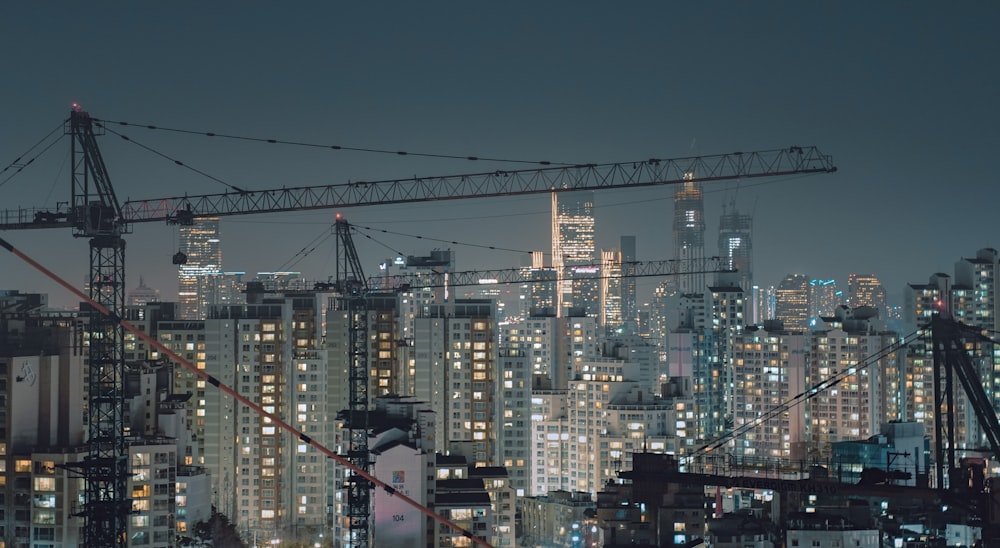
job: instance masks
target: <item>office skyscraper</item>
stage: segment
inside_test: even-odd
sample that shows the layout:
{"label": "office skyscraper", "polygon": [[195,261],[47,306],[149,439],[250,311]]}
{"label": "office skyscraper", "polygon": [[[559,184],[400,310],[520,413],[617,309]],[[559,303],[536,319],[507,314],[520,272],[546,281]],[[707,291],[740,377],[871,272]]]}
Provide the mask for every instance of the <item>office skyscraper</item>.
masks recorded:
{"label": "office skyscraper", "polygon": [[719,254],[727,260],[727,266],[736,270],[735,277],[737,285],[745,292],[749,292],[752,287],[752,217],[747,214],[740,214],[732,202],[729,207],[724,207],[719,224],[719,234],[718,238]]}
{"label": "office skyscraper", "polygon": [[555,268],[544,266],[544,251],[532,251],[530,258],[530,263],[521,267],[521,272],[526,282],[520,286],[520,306],[518,312],[519,317],[525,318],[538,311],[538,313],[546,309],[551,310],[554,315],[557,309],[558,274]]}
{"label": "office skyscraper", "polygon": [[623,277],[620,282],[620,292],[621,314],[622,320],[630,333],[638,333],[638,310],[635,273],[636,251],[636,237],[631,235],[622,235],[620,239],[620,258],[622,265],[622,273]]}
{"label": "office skyscraper", "polygon": [[789,274],[782,281],[776,290],[775,303],[775,318],[782,321],[786,330],[805,330],[809,329],[810,310],[809,306],[810,288],[808,276],[800,274]]}
{"label": "office skyscraper", "polygon": [[219,218],[197,219],[192,226],[180,226],[180,252],[186,256],[186,262],[178,266],[178,299],[180,306],[179,315],[181,319],[204,319],[207,309],[207,304],[199,289],[200,276],[221,272],[221,249],[219,235]]}
{"label": "office skyscraper", "polygon": [[[695,182],[686,182],[675,192],[674,201],[674,219],[673,230],[675,259],[696,261],[704,258],[704,242],[705,232],[703,194],[699,184]],[[676,276],[666,281],[676,280],[677,290],[680,294],[703,293],[706,287],[705,274],[693,272]]]}
{"label": "office skyscraper", "polygon": [[875,308],[879,313],[879,317],[884,321],[888,319],[888,307],[885,288],[874,274],[865,275],[854,273],[848,275],[848,286],[847,305],[852,308],[867,306]]}
{"label": "office skyscraper", "polygon": [[832,317],[836,308],[843,304],[843,292],[838,290],[834,279],[823,280],[819,279],[814,279],[809,281],[809,310],[810,320],[823,317]]}
{"label": "office skyscraper", "polygon": [[558,193],[552,193],[552,248],[553,266],[559,275],[558,300],[558,314],[568,307],[584,307],[589,315],[597,316],[599,312],[599,281],[594,277],[584,280],[574,279],[574,273],[585,267],[596,264],[595,228],[593,192],[578,192],[566,195],[561,199]]}

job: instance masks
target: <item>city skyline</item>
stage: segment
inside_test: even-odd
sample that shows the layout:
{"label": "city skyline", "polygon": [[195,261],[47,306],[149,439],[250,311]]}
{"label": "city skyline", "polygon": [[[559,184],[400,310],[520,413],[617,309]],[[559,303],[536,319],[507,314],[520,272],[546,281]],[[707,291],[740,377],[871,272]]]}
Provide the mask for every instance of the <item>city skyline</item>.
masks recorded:
{"label": "city skyline", "polygon": [[[308,18],[267,7],[172,9],[41,10],[33,6],[7,7],[2,43],[8,51],[24,52],[10,61],[23,84],[0,91],[9,110],[0,143],[0,193],[4,208],[51,206],[68,198],[68,175],[59,167],[68,147],[58,144],[15,177],[16,159],[62,120],[75,100],[99,118],[167,127],[366,148],[528,160],[602,162],[811,145],[833,156],[839,174],[705,185],[706,240],[715,243],[723,203],[754,215],[754,275],[757,285],[774,285],[793,272],[846,284],[848,273],[875,274],[897,304],[906,283],[921,283],[983,247],[998,247],[990,204],[996,199],[987,162],[1000,117],[997,75],[980,67],[995,65],[1000,40],[987,26],[998,14],[995,6],[952,12],[927,3],[865,6],[666,6],[642,2],[625,8],[555,4],[522,10],[401,6],[320,8]],[[549,197],[541,196],[343,210],[353,224],[387,231],[359,241],[364,266],[372,270],[391,252],[422,255],[437,247],[453,247],[458,270],[520,266],[522,253],[482,249],[548,250]],[[119,127],[115,131],[234,186],[257,189],[360,180],[524,168],[529,164],[475,162],[215,141],[135,127]],[[274,271],[286,264],[310,278],[324,279],[332,272],[332,245],[318,248],[298,263],[296,254],[329,231],[334,211],[225,219],[220,223],[227,270]],[[622,235],[635,235],[638,260],[669,259],[673,187],[641,190],[596,192],[594,203],[598,249],[614,248]],[[109,135],[99,141],[121,200],[224,191],[225,187]],[[168,300],[176,287],[177,228],[142,225],[127,237],[127,289],[137,286],[140,276]],[[63,231],[21,231],[3,236],[63,277],[83,282],[88,246]],[[76,301],[9,257],[2,261],[5,287],[48,293],[56,305]],[[74,38],[79,28],[113,28],[117,31]],[[640,283],[640,301],[647,301],[655,280]]]}

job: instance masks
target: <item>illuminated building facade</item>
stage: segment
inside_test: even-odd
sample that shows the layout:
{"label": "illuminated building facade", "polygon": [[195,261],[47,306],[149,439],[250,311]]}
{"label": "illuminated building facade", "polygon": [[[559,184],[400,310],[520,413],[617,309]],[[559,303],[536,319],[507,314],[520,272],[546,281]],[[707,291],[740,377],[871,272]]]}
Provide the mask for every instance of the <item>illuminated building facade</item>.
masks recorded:
{"label": "illuminated building facade", "polygon": [[600,352],[596,319],[585,315],[579,309],[569,309],[566,316],[556,317],[551,312],[534,314],[522,321],[501,326],[501,340],[504,348],[524,352],[532,373],[532,386],[544,385],[559,388],[565,388],[574,375],[576,365],[582,360],[598,356]]}
{"label": "illuminated building facade", "polygon": [[[992,247],[978,250],[975,257],[963,258],[956,262],[953,292],[961,288],[967,295],[965,307],[954,306],[954,316],[956,320],[982,329],[987,332],[995,332],[998,326],[997,319],[1000,315],[1000,289],[997,285],[1000,280],[1000,252]],[[981,341],[973,359],[978,368],[986,390],[994,404],[995,409],[1000,413],[1000,346]],[[974,438],[980,440],[979,445],[986,446],[986,440],[977,433]],[[977,429],[979,423],[973,422]]]}
{"label": "illuminated building facade", "polygon": [[883,321],[888,320],[889,311],[885,288],[874,274],[862,275],[864,274],[851,273],[848,277],[848,291],[846,304],[853,309],[863,306],[869,306],[875,308]]}
{"label": "illuminated building facade", "polygon": [[806,275],[798,274],[789,274],[780,283],[775,293],[775,318],[782,321],[785,329],[792,330],[809,330],[810,312],[810,290],[809,279]]}
{"label": "illuminated building facade", "polygon": [[569,443],[570,431],[567,406],[568,393],[566,389],[537,388],[532,390],[531,399],[531,443],[529,496],[541,496],[553,491],[566,490],[571,487],[569,474],[566,472],[570,466]]}
{"label": "illuminated building facade", "polygon": [[749,329],[734,337],[731,348],[734,367],[734,398],[733,429],[748,429],[745,435],[736,440],[732,452],[736,456],[772,459],[802,459],[805,455],[806,419],[804,409],[788,408],[760,424],[759,419],[784,405],[792,397],[805,391],[809,342],[807,333],[800,331],[787,331],[780,328],[780,324],[765,323],[764,329]]}
{"label": "illuminated building facade", "polygon": [[414,318],[414,397],[429,403],[440,419],[438,448],[445,451],[453,444],[471,444],[470,461],[475,466],[495,466],[498,453],[496,443],[501,436],[500,429],[501,423],[496,414],[501,374],[498,367],[497,327],[495,317],[495,305],[493,301],[458,299],[448,303],[431,305],[427,314]]}
{"label": "illuminated building facade", "polygon": [[826,280],[813,279],[809,281],[809,299],[810,321],[820,318],[825,317],[833,316],[835,309],[843,304],[843,293],[837,289],[835,280],[830,279]]}
{"label": "illuminated building facade", "polygon": [[898,388],[898,358],[895,353],[881,356],[877,361],[871,358],[880,355],[881,350],[898,342],[898,335],[875,331],[867,320],[853,320],[845,316],[848,309],[840,309],[843,328],[810,332],[810,354],[807,386],[815,386],[835,377],[841,380],[836,385],[818,393],[805,403],[807,418],[807,446],[811,457],[830,458],[832,454],[832,444],[841,441],[867,439],[879,433],[883,423],[896,419],[898,408],[898,397],[889,388]]}
{"label": "illuminated building facade", "polygon": [[609,333],[616,332],[621,333],[624,325],[622,294],[623,274],[622,253],[618,250],[601,250],[601,275],[599,279],[601,303],[600,307],[601,311],[599,318],[600,324],[604,327],[604,331]]}
{"label": "illuminated building facade", "polygon": [[509,475],[509,484],[518,496],[523,496],[528,492],[532,426],[531,417],[531,399],[532,375],[526,352],[507,349],[501,349],[499,357],[500,381],[498,404],[495,414],[502,423],[498,443],[499,457],[496,461],[504,467]]}
{"label": "illuminated building facade", "polygon": [[521,273],[526,282],[521,285],[519,298],[520,306],[518,310],[519,317],[526,318],[535,311],[551,310],[554,314],[558,309],[558,273],[555,268],[544,266],[544,252],[534,250],[531,254],[530,265],[521,267]]}
{"label": "illuminated building facade", "polygon": [[[930,337],[918,337],[907,345],[905,352],[905,361],[901,370],[902,388],[901,399],[903,403],[901,420],[920,422],[925,425],[925,431],[934,432],[934,394],[933,347]],[[950,314],[950,299],[952,280],[949,275],[942,273],[932,274],[927,284],[907,284],[904,293],[904,310],[905,332],[909,338],[920,327],[929,325],[934,313]]]}
{"label": "illuminated building facade", "polygon": [[578,271],[591,276],[597,273],[593,271],[596,260],[595,227],[593,192],[577,192],[569,194],[552,193],[552,264],[559,275],[557,313],[568,307],[583,307],[589,315],[597,317],[599,313],[599,285],[595,276],[589,279],[574,279],[574,274]]}
{"label": "illuminated building facade", "polygon": [[579,375],[571,381],[568,393],[567,408],[570,427],[569,440],[568,470],[562,472],[569,475],[571,490],[597,493],[607,481],[616,478],[618,471],[631,469],[631,455],[644,449],[663,453],[675,440],[672,433],[675,425],[671,403],[654,399],[651,390],[635,380],[639,363],[603,358],[582,361]]}
{"label": "illuminated building facade", "polygon": [[180,319],[204,319],[207,309],[206,301],[199,292],[199,280],[201,276],[220,272],[222,259],[219,232],[219,219],[215,217],[195,220],[192,225],[182,225],[179,229],[180,252],[186,256],[186,262],[178,266],[178,300],[180,304]]}

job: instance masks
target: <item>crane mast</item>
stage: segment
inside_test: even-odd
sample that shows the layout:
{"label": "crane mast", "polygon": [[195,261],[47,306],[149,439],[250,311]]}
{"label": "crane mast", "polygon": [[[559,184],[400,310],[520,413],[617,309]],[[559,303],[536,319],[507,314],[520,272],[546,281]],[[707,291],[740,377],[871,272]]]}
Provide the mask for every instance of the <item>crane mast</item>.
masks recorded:
{"label": "crane mast", "polygon": [[[72,185],[69,211],[24,208],[0,211],[0,230],[71,228],[75,237],[90,238],[89,296],[112,314],[101,314],[91,305],[81,305],[81,312],[89,320],[88,417],[88,455],[80,462],[65,465],[84,479],[85,496],[79,515],[84,518],[83,545],[99,547],[125,546],[130,501],[127,492],[128,468],[124,387],[124,329],[119,321],[124,312],[125,239],[131,223],[161,221],[188,226],[199,218],[358,206],[575,191],[626,188],[800,174],[836,172],[831,159],[813,147],[792,147],[765,151],[605,164],[592,164],[455,175],[172,197],[119,203],[95,138],[103,132],[102,124],[74,104],[66,131],[72,138]],[[368,287],[346,221],[337,219],[338,258],[336,280],[342,305],[350,317],[350,405],[349,460],[361,470],[368,471],[367,421],[368,401]],[[352,546],[365,547],[369,544],[370,483],[357,474],[348,482],[350,531]],[[722,271],[716,265],[696,267],[706,271]]]}
{"label": "crane mast", "polygon": [[[85,498],[79,514],[84,518],[83,544],[87,546],[126,546],[127,517],[131,509],[127,494],[128,462],[124,412],[126,408],[124,389],[124,329],[116,319],[103,314],[91,306],[80,306],[88,321],[89,357],[87,373],[88,396],[87,401],[87,455],[82,462],[68,464],[67,468],[80,474],[84,480]],[[89,297],[118,316],[123,315],[125,304],[125,241],[122,236],[127,227],[122,221],[121,209],[110,183],[110,179],[95,139],[95,124],[87,113],[75,107],[70,116],[68,131],[71,136],[72,178],[72,208],[68,215],[75,236],[89,238],[90,254]]]}
{"label": "crane mast", "polygon": [[[348,317],[348,362],[349,406],[347,413],[348,460],[359,469],[369,472],[368,429],[368,373],[369,369],[368,312],[368,287],[347,221],[337,215],[335,224],[336,242],[335,290],[339,293],[338,304]],[[371,492],[369,482],[356,472],[347,482],[348,511],[350,543],[351,548],[367,548],[370,540],[370,528],[369,523]]]}

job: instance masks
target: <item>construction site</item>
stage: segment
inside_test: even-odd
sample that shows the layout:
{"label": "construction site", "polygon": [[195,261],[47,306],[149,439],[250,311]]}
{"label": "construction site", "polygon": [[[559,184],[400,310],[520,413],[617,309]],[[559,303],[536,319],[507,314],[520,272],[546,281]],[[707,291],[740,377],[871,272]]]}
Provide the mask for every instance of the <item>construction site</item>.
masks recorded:
{"label": "construction site", "polygon": [[[992,388],[994,344],[989,329],[963,324],[965,308],[941,305],[941,292],[930,297],[913,334],[892,336],[865,306],[841,307],[809,335],[770,320],[751,326],[739,259],[694,255],[642,262],[622,249],[589,263],[572,256],[572,244],[588,233],[581,211],[557,214],[563,195],[648,186],[675,186],[679,213],[711,182],[834,173],[833,160],[813,147],[447,175],[119,201],[97,139],[109,132],[129,138],[76,105],[65,123],[72,165],[70,198],[54,209],[20,208],[0,212],[3,250],[78,297],[79,311],[55,313],[39,297],[8,290],[1,295],[7,418],[4,546],[194,546],[199,523],[228,523],[232,545],[333,546],[754,546],[991,546],[1000,542],[1000,511],[991,488],[1000,436]],[[201,317],[188,316],[181,302],[126,303],[126,237],[138,223],[161,223],[186,236],[223,217],[335,209],[330,231],[336,265],[325,280],[309,282],[280,276],[242,283],[240,304],[202,303]],[[353,238],[359,232],[341,213],[355,207],[529,195],[552,195],[554,259],[505,269],[457,270],[449,253],[408,257],[398,272],[367,273]],[[17,231],[67,229],[90,248],[86,285],[80,288],[15,244]],[[669,334],[657,340],[622,287],[644,277],[661,279]],[[526,317],[502,322],[495,300],[460,293],[484,285],[515,287],[531,301]],[[181,248],[171,267],[183,270],[193,252]],[[846,424],[827,424],[824,405]],[[813,356],[797,368],[788,353]],[[749,223],[735,216],[732,230],[749,230]],[[840,340],[835,360],[824,353]],[[567,226],[575,239],[554,236]],[[919,414],[923,421],[892,420]]]}

